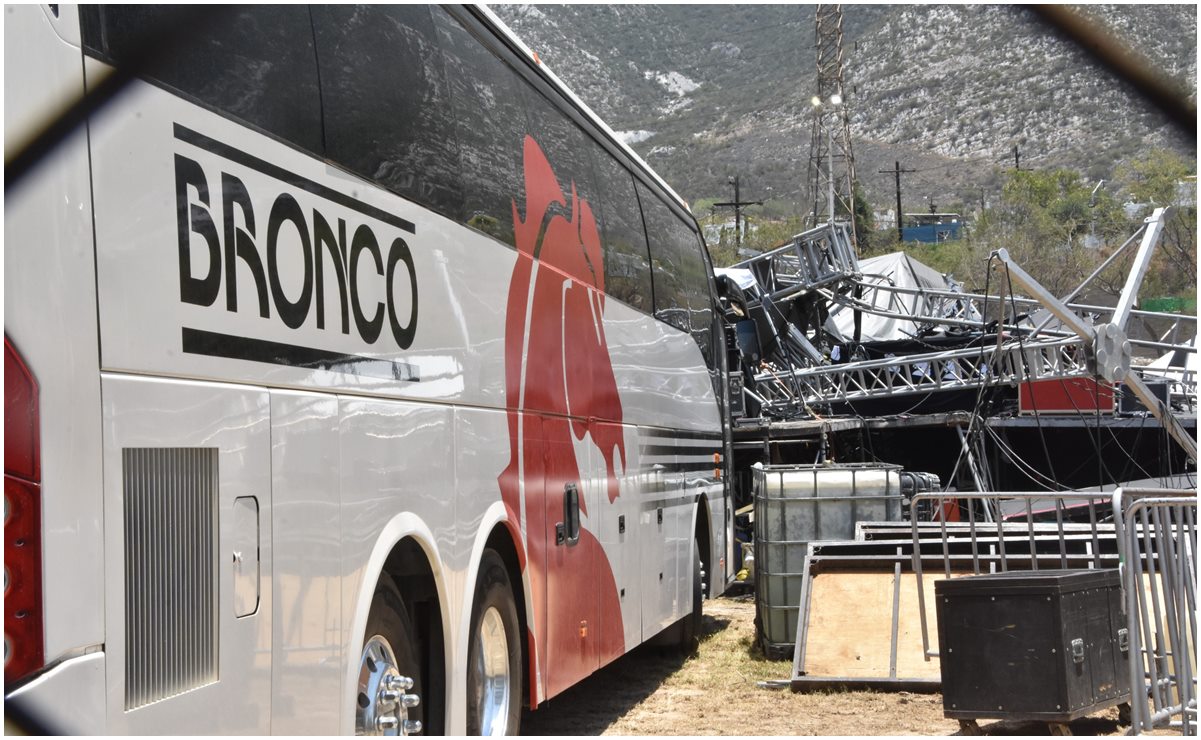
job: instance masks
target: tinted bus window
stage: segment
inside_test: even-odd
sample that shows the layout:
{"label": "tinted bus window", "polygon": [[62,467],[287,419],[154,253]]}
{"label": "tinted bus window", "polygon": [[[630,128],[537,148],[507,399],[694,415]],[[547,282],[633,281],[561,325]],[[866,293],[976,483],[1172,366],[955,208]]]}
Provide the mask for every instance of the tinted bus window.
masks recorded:
{"label": "tinted bus window", "polygon": [[688,289],[691,330],[709,367],[714,369],[716,355],[714,349],[715,337],[719,347],[723,337],[720,331],[715,332],[712,293],[710,277],[711,272],[704,254],[705,247],[698,233],[685,222],[677,220],[674,229],[682,251],[685,256],[686,274]]}
{"label": "tinted bus window", "polygon": [[712,305],[710,295],[707,268],[701,252],[702,246],[696,233],[657,197],[639,183],[637,187],[645,222],[651,257],[653,279],[655,317],[693,335],[708,366],[713,367],[712,334]]}
{"label": "tinted bus window", "polygon": [[[552,204],[549,213],[558,214],[570,220],[574,217],[581,219],[578,223],[585,224],[588,218],[573,213],[573,208],[580,209],[581,215],[585,202],[594,222],[599,221],[598,204],[600,200],[592,167],[593,142],[579,127],[556,108],[534,88],[526,86],[523,90],[529,124],[529,133],[545,155],[557,179],[558,190],[562,197],[562,204]],[[603,282],[602,265],[589,263],[588,269],[594,274],[592,281],[597,286]],[[519,204],[524,218],[524,205]]]}
{"label": "tinted bus window", "polygon": [[513,203],[524,204],[523,141],[527,128],[521,88],[524,84],[515,71],[493,54],[456,20],[440,8],[432,8],[443,56],[459,147],[460,169],[464,192],[464,220],[470,226],[495,237],[514,246]]}
{"label": "tinted bus window", "polygon": [[[224,7],[211,22],[200,25],[175,52],[163,55],[152,68],[144,70],[146,76],[202,104],[238,118],[299,147],[318,154],[323,150],[316,64],[309,11],[303,6],[272,5]],[[171,6],[157,5],[80,7],[85,47],[110,63],[123,64],[141,55],[147,42],[178,32],[180,20],[194,20],[194,13]]]}
{"label": "tinted bus window", "polygon": [[606,293],[646,313],[653,311],[651,274],[648,250],[632,174],[606,152],[597,148],[594,152],[595,169],[601,193],[600,205],[598,209],[604,250],[604,265]]}
{"label": "tinted bus window", "polygon": [[462,213],[462,196],[458,172],[458,157],[450,100],[428,6],[324,6],[312,7],[320,70],[327,157],[400,195],[458,220]]}
{"label": "tinted bus window", "polygon": [[592,169],[592,141],[578,126],[555,107],[539,92],[531,86],[525,84],[522,90],[526,105],[529,134],[533,137],[545,154],[558,179],[567,207],[571,207],[571,195],[573,183],[580,198],[588,201],[590,205],[597,200]]}

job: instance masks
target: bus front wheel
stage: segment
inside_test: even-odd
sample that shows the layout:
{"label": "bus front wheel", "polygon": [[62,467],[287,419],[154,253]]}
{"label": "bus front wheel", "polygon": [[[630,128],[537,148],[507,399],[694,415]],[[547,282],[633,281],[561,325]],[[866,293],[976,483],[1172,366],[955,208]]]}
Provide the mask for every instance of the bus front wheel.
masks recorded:
{"label": "bus front wheel", "polygon": [[520,721],[522,676],[521,646],[518,616],[511,583],[502,558],[489,548],[482,557],[474,595],[468,656],[467,695],[468,699],[467,734],[488,736],[518,734]]}

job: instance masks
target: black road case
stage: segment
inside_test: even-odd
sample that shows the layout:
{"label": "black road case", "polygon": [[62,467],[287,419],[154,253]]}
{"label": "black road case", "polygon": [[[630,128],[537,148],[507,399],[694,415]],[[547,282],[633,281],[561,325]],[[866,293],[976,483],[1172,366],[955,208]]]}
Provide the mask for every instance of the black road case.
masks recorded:
{"label": "black road case", "polygon": [[1118,570],[1042,570],[1016,571],[936,581],[935,586],[944,713],[947,718],[964,719],[989,718],[1067,722],[1130,699],[1128,647]]}

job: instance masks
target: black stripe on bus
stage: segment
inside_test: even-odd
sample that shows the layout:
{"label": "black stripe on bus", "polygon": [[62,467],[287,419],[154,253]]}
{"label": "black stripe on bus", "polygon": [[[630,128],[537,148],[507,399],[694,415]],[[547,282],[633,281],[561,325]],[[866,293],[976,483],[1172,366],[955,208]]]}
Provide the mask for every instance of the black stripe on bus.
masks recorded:
{"label": "black stripe on bus", "polygon": [[719,431],[712,432],[681,430],[649,428],[639,428],[640,436],[651,438],[683,439],[696,440],[714,440],[720,442],[723,434]]}
{"label": "black stripe on bus", "polygon": [[307,192],[356,211],[371,218],[387,223],[411,234],[415,234],[415,225],[410,221],[365,203],[228,145],[215,140],[175,122],[174,127],[175,138]]}
{"label": "black stripe on bus", "polygon": [[182,346],[185,353],[310,369],[328,370],[398,381],[420,382],[418,369],[411,364],[311,348],[184,327],[182,331]]}
{"label": "black stripe on bus", "polygon": [[695,457],[706,456],[711,459],[713,454],[722,452],[720,446],[715,445],[702,447],[694,446],[677,446],[654,444],[652,445],[640,445],[640,451],[643,456],[676,456]]}

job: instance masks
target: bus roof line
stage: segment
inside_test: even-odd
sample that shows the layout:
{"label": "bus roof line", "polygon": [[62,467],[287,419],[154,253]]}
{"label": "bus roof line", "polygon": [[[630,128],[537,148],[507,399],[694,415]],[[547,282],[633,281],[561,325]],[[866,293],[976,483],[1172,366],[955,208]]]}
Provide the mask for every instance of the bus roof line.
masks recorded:
{"label": "bus roof line", "polygon": [[533,51],[496,15],[485,5],[481,4],[474,6],[497,33],[501,35],[526,56],[526,61],[542,74],[602,132],[606,135],[649,175],[652,179],[680,204],[691,215],[691,210],[687,202],[680,196],[630,147],[585,103],[537,57]]}

